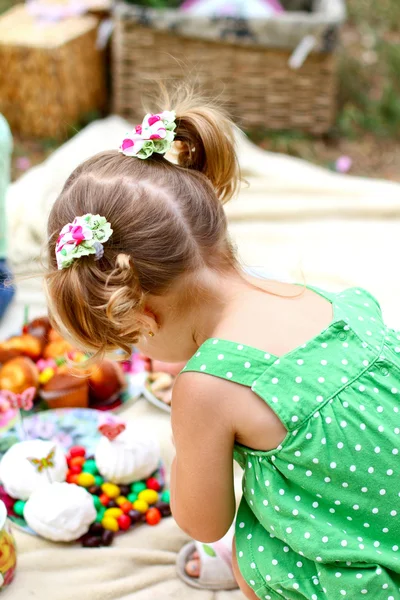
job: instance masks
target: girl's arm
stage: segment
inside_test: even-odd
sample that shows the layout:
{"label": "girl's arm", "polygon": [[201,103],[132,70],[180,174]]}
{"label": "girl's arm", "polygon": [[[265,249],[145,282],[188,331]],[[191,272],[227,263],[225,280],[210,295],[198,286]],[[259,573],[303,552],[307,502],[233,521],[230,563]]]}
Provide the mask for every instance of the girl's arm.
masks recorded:
{"label": "girl's arm", "polygon": [[194,539],[203,542],[212,542],[221,539],[228,530],[233,521],[235,513],[235,503],[233,477],[233,450],[235,435],[230,416],[226,391],[227,382],[203,374],[193,373],[185,373],[178,378],[173,391],[172,414],[172,423],[176,452],[171,474],[171,504],[173,515],[179,526]]}

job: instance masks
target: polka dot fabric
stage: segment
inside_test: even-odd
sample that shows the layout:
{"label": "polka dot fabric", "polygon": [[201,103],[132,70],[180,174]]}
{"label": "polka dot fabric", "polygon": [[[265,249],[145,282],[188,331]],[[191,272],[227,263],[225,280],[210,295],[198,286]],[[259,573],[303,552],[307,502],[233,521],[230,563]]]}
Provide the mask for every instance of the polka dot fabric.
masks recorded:
{"label": "polka dot fabric", "polygon": [[319,600],[357,599],[374,596],[382,600],[400,600],[400,403],[400,334],[384,326],[379,305],[369,293],[360,289],[351,289],[340,294],[330,295],[315,289],[333,304],[334,317],[329,327],[303,346],[280,358],[250,347],[220,339],[207,340],[186,367],[184,371],[199,371],[248,386],[272,408],[289,431],[282,444],[272,452],[262,452],[235,445],[235,458],[244,469],[243,494],[236,525],[236,544],[240,569],[248,584],[260,599]]}

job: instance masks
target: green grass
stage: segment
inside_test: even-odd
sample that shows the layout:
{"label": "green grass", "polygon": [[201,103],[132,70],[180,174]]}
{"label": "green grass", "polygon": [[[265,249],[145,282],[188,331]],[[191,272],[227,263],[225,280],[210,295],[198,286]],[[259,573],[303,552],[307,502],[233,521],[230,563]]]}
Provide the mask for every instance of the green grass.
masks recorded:
{"label": "green grass", "polygon": [[338,64],[340,88],[339,93],[339,110],[337,124],[339,135],[350,138],[355,138],[365,133],[371,133],[379,137],[400,138],[400,4],[399,0],[351,0],[348,4],[349,24],[343,36],[343,44],[339,54]]}

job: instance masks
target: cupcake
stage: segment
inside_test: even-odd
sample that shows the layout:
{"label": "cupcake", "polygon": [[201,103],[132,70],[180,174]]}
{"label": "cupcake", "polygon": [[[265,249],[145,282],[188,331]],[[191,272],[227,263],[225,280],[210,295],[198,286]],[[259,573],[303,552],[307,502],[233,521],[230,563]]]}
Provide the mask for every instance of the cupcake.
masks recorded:
{"label": "cupcake", "polygon": [[49,483],[32,493],[24,508],[24,518],[30,528],[42,537],[55,542],[68,542],[76,540],[88,532],[90,525],[95,521],[97,514],[92,497],[85,489],[74,484],[70,484],[65,483]]}
{"label": "cupcake", "polygon": [[84,408],[88,406],[89,396],[89,390],[87,377],[79,377],[66,373],[57,373],[41,388],[40,393],[41,397],[51,409],[71,407],[77,407]]}
{"label": "cupcake", "polygon": [[106,425],[100,428],[100,432],[103,434],[96,448],[95,455],[96,464],[100,473],[106,480],[116,484],[125,484],[148,478],[158,468],[160,460],[160,451],[159,444],[150,431],[146,431],[143,427],[131,424],[126,426],[118,424],[115,425]]}
{"label": "cupcake", "polygon": [[18,394],[30,387],[38,388],[38,380],[39,374],[35,364],[32,360],[26,357],[17,357],[7,362],[0,370],[0,390],[7,390]]}
{"label": "cupcake", "polygon": [[[50,441],[36,440],[29,440],[14,444],[4,455],[0,462],[0,476],[5,492],[14,499],[27,500],[34,491],[39,488],[48,483],[50,477],[53,481],[60,482],[65,481],[68,469],[67,462],[63,450],[55,443]],[[53,466],[47,468],[40,471],[29,459],[40,460],[47,458],[52,455],[53,449],[55,454],[51,458]]]}

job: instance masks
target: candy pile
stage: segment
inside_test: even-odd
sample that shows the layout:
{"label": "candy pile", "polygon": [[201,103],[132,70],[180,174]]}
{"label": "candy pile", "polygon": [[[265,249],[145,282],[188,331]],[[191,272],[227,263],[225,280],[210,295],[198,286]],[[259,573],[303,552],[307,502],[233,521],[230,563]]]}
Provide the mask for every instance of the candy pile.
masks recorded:
{"label": "candy pile", "polygon": [[[140,523],[146,523],[152,526],[158,524],[162,518],[171,515],[170,504],[170,494],[168,490],[164,490],[164,482],[161,470],[156,471],[153,475],[145,480],[133,482],[129,485],[118,485],[105,481],[98,471],[94,458],[87,455],[86,449],[81,446],[75,446],[70,449],[66,457],[69,470],[66,477],[66,483],[75,484],[84,488],[91,494],[97,514],[96,520],[90,527],[89,531],[80,540],[84,547],[110,546],[116,532],[123,532]],[[7,497],[8,513],[23,517],[26,502],[19,500],[15,501]]]}

